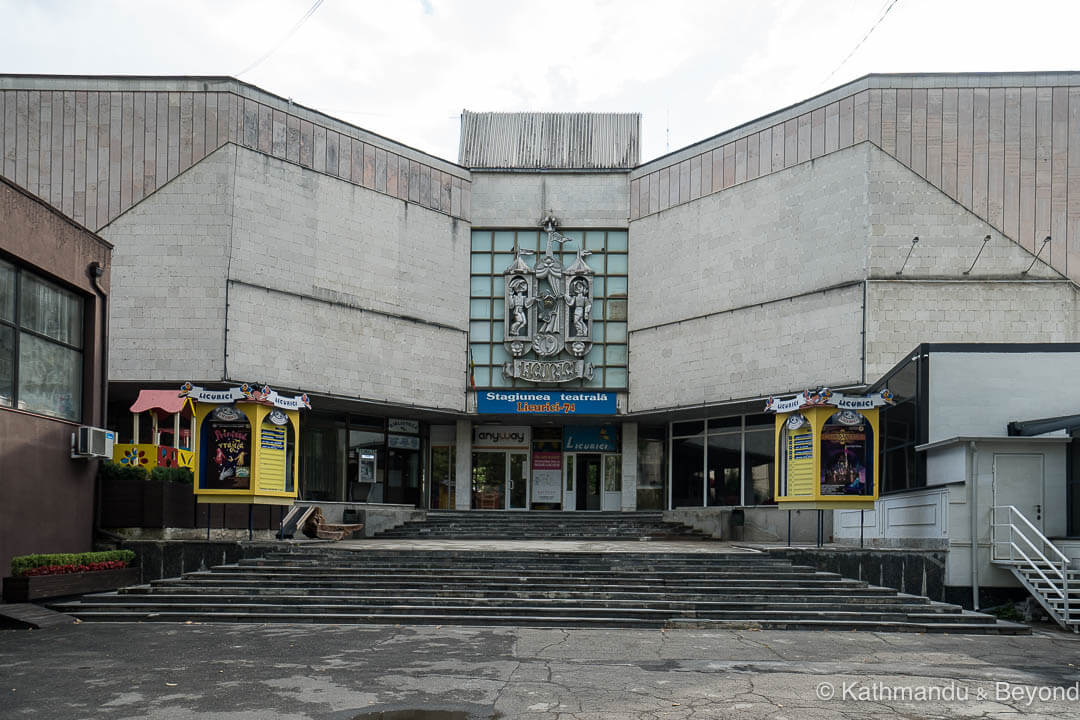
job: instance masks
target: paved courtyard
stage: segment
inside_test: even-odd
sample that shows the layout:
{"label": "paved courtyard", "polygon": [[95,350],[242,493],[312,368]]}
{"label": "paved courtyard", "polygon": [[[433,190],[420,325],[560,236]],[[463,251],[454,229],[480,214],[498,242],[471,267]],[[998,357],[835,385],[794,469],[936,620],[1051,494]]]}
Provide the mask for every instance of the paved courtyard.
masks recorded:
{"label": "paved courtyard", "polygon": [[[585,720],[640,718],[1016,718],[1075,718],[1080,711],[1080,638],[1045,628],[1028,637],[940,636],[901,634],[757,631],[643,631],[415,626],[83,624],[32,631],[0,631],[0,716],[7,718],[206,718],[241,720],[271,718],[561,718]],[[426,709],[428,715],[397,712]]]}

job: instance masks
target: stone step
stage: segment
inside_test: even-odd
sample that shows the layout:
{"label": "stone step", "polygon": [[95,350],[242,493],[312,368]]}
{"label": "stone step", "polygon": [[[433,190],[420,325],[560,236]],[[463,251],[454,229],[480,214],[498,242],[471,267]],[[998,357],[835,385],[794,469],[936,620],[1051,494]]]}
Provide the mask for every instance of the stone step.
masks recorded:
{"label": "stone step", "polygon": [[382,540],[428,539],[433,540],[490,540],[499,541],[522,540],[549,541],[582,541],[639,540],[644,537],[660,540],[674,540],[683,537],[667,533],[657,533],[641,532],[624,534],[605,532],[590,533],[574,532],[561,533],[545,532],[534,532],[529,530],[509,531],[502,533],[478,530],[467,532],[457,531],[418,533],[404,533],[386,532],[376,533],[375,538]]}
{"label": "stone step", "polygon": [[[151,585],[125,589],[120,592],[143,593],[147,587],[154,592],[232,592],[270,594],[283,591],[321,593],[332,591],[339,594],[387,593],[400,595],[411,594],[446,597],[528,597],[537,590],[531,586],[502,587],[478,585],[473,587],[428,585],[417,587],[403,586],[399,584],[390,587],[376,583],[349,586],[327,583],[316,586],[299,582],[250,583],[234,582],[224,585],[211,580],[199,581],[156,581]],[[735,598],[766,604],[776,600],[776,594],[755,586],[698,589],[693,587],[673,588],[658,593],[652,586],[642,586],[638,589],[613,588],[605,590],[602,586],[589,586],[586,590],[576,584],[557,590],[548,587],[543,590],[544,595],[570,597],[605,597],[639,599],[670,597],[678,599],[712,599]],[[886,601],[898,597],[895,591],[887,588],[873,588],[830,587],[830,588],[802,588],[797,595],[789,594],[784,597],[823,598],[837,598],[853,602]]]}
{"label": "stone step", "polygon": [[[190,602],[175,602],[164,607],[166,612],[179,612],[186,609],[196,612],[256,612],[268,615],[329,615],[350,614],[373,615],[450,614],[465,611],[490,617],[510,615],[541,618],[571,614],[578,617],[591,618],[601,617],[610,618],[663,619],[685,617],[735,620],[849,620],[936,623],[991,624],[996,621],[993,617],[979,614],[909,613],[896,609],[873,611],[865,608],[816,610],[799,608],[781,609],[742,608],[722,609],[695,607],[626,607],[569,605],[554,603],[537,603],[531,599],[521,604],[511,605],[484,605],[474,609],[442,603],[321,603],[240,602],[230,603],[196,599]],[[162,610],[163,604],[143,601],[118,603],[102,602],[89,596],[77,605],[58,603],[51,607],[80,614],[87,612],[100,612],[119,607],[128,612],[156,613]]]}
{"label": "stone step", "polygon": [[[663,582],[686,580],[719,580],[741,578],[747,579],[798,580],[805,578],[818,580],[839,579],[839,575],[810,571],[787,570],[783,572],[766,570],[758,571],[748,569],[704,571],[642,569],[637,572],[613,569],[584,569],[560,570],[552,568],[521,568],[519,572],[514,572],[515,568],[493,568],[484,573],[485,568],[456,568],[452,567],[424,568],[409,567],[398,569],[394,574],[398,577],[460,577],[495,578],[515,576],[530,579],[578,579],[585,581],[592,579],[625,578]],[[235,565],[231,566],[214,566],[210,572],[232,574],[245,574],[263,577],[273,577],[281,575],[293,575],[301,577],[315,577],[324,576],[344,578],[369,576],[372,571],[366,568],[334,566],[326,567],[300,566],[284,566]]]}
{"label": "stone step", "polygon": [[708,535],[684,524],[665,521],[660,512],[602,512],[572,513],[557,511],[542,512],[482,511],[429,511],[424,520],[408,521],[401,525],[376,533],[375,537],[389,539],[423,538],[470,539],[564,539],[568,540],[623,539],[650,537],[672,539],[706,539]]}
{"label": "stone step", "polygon": [[375,554],[311,548],[217,567],[171,579],[52,605],[84,621],[363,623],[494,625],[564,627],[748,627],[929,632],[1024,632],[987,615],[963,612],[960,608],[759,555],[719,556],[672,553],[662,560],[648,553],[440,552],[384,549]]}
{"label": "stone step", "polygon": [[651,551],[583,551],[559,552],[540,550],[515,550],[495,549],[491,550],[427,548],[411,547],[407,549],[370,547],[361,546],[355,549],[337,547],[330,545],[319,545],[317,550],[309,547],[288,552],[273,552],[263,557],[270,558],[313,558],[323,562],[344,558],[372,558],[396,560],[407,562],[414,560],[431,560],[443,562],[450,560],[471,561],[486,559],[496,559],[507,562],[530,562],[535,561],[557,563],[582,560],[597,561],[608,563],[630,563],[639,561],[742,562],[752,561],[785,565],[791,565],[791,561],[752,551],[683,552]]}
{"label": "stone step", "polygon": [[604,559],[595,557],[571,558],[553,560],[529,558],[501,558],[496,555],[473,558],[454,558],[436,557],[408,558],[396,561],[391,557],[376,556],[365,553],[320,558],[316,556],[288,555],[259,558],[245,558],[237,563],[242,566],[297,565],[326,566],[342,566],[395,568],[410,567],[444,567],[457,564],[457,560],[467,560],[470,566],[511,567],[521,568],[536,567],[574,568],[578,567],[623,568],[653,567],[682,569],[705,568],[761,568],[811,570],[809,566],[794,566],[788,562],[752,555],[723,555],[690,559],[638,557]]}
{"label": "stone step", "polygon": [[470,574],[428,573],[399,573],[377,578],[362,574],[350,576],[340,573],[275,573],[265,572],[216,570],[184,574],[182,580],[209,579],[220,584],[238,580],[262,582],[281,580],[309,583],[323,582],[332,584],[347,583],[353,584],[416,585],[531,586],[544,587],[588,585],[610,587],[636,586],[655,587],[682,587],[688,584],[701,588],[723,588],[729,586],[751,586],[759,588],[790,591],[797,588],[824,587],[864,587],[865,583],[836,576],[779,578],[763,576],[749,577],[743,575],[692,577],[623,574],[597,577],[589,577],[573,574],[563,576]]}
{"label": "stone step", "polygon": [[[371,584],[360,587],[345,587],[328,583],[323,587],[314,587],[304,583],[245,584],[241,583],[217,584],[209,582],[178,582],[142,585],[116,590],[120,594],[156,595],[173,594],[213,593],[266,595],[281,594],[355,596],[386,594],[401,596],[408,594],[454,598],[519,598],[532,596],[540,591],[532,587],[501,589],[483,586],[471,587],[453,586],[412,588],[386,587]],[[662,591],[650,590],[637,591],[615,590],[601,590],[591,585],[560,590],[542,589],[544,597],[618,599],[645,601],[664,599],[684,601],[716,601],[728,598],[734,601],[767,605],[778,601],[775,594],[753,587],[696,592],[684,591],[679,588],[666,588]],[[779,602],[823,602],[839,594],[848,603],[910,603],[931,604],[926,597],[900,594],[889,588],[807,588],[798,594],[786,594]]]}
{"label": "stone step", "polygon": [[523,602],[540,606],[636,608],[711,611],[723,610],[828,611],[842,610],[855,612],[949,614],[961,613],[962,609],[954,605],[921,603],[916,601],[876,602],[854,602],[846,599],[842,604],[804,601],[767,603],[712,599],[684,600],[668,597],[661,597],[649,600],[596,597],[591,598],[539,595],[494,598],[490,597],[450,597],[423,595],[381,595],[262,593],[245,593],[229,594],[228,588],[220,592],[178,593],[107,593],[91,595],[71,604],[57,603],[57,609],[119,604],[131,607],[138,605],[208,606],[222,604],[273,604],[321,607],[326,606],[348,607],[372,605],[437,605],[449,607],[520,607]]}
{"label": "stone step", "polygon": [[563,519],[590,522],[611,519],[643,519],[664,522],[661,511],[572,511],[550,510],[511,511],[503,510],[427,510],[427,517],[433,521],[453,519],[468,519],[493,520],[530,518],[539,519]]}
{"label": "stone step", "polygon": [[496,578],[485,576],[443,578],[427,575],[404,577],[389,575],[348,579],[333,577],[307,578],[287,575],[262,577],[246,573],[203,572],[188,573],[177,579],[163,579],[150,581],[152,586],[164,584],[192,584],[264,586],[348,587],[419,588],[439,587],[511,589],[543,588],[547,590],[564,589],[622,590],[671,591],[719,592],[737,589],[748,589],[758,592],[782,592],[786,594],[820,591],[845,592],[868,589],[867,583],[843,578],[827,580],[781,580],[733,578],[725,581],[703,581],[664,583],[640,577],[629,577],[584,583],[577,579],[545,579],[508,576]]}
{"label": "stone step", "polygon": [[756,629],[981,634],[1030,634],[1030,628],[1012,623],[999,622],[992,624],[898,622],[848,619],[842,620],[824,620],[816,618],[744,620],[729,620],[706,618],[673,618],[585,617],[569,614],[560,616],[538,617],[527,615],[503,615],[415,613],[407,614],[367,614],[341,613],[314,615],[299,613],[224,612],[164,611],[145,613],[118,609],[107,611],[74,612],[75,617],[85,622],[119,621],[123,622],[264,623],[388,624],[544,627],[560,627],[706,629]]}

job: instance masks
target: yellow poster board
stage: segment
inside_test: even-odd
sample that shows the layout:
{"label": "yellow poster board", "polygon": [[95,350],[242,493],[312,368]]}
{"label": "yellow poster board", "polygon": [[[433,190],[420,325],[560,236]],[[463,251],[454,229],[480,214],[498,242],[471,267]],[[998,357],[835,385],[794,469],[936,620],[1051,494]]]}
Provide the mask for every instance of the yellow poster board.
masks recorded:
{"label": "yellow poster board", "polygon": [[298,496],[298,456],[296,446],[299,435],[299,410],[284,409],[261,402],[238,401],[230,404],[199,402],[196,407],[196,418],[198,458],[195,464],[195,492],[198,502],[291,505]]}
{"label": "yellow poster board", "polygon": [[768,409],[776,413],[775,428],[775,455],[778,465],[775,484],[775,500],[784,509],[872,509],[880,491],[879,447],[879,405],[891,403],[891,395],[852,398],[834,394],[826,390],[784,401],[770,400]]}

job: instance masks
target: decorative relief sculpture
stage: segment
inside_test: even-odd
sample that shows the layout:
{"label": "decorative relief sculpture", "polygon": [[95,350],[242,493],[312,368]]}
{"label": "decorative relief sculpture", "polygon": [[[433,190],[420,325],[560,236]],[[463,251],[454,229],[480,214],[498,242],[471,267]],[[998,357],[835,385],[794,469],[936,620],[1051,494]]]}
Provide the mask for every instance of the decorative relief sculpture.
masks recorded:
{"label": "decorative relief sculpture", "polygon": [[[548,235],[545,253],[529,268],[524,258],[532,250],[522,250],[515,241],[513,262],[504,272],[506,311],[504,322],[504,346],[514,359],[504,364],[504,376],[539,382],[564,382],[576,379],[592,379],[593,365],[582,360],[592,347],[593,270],[584,262],[589,250],[578,249],[576,261],[567,269],[553,251],[555,242],[561,247],[572,239],[558,232],[556,219],[550,214],[540,224]],[[553,359],[565,350],[575,359],[559,360]],[[531,350],[543,360],[529,360],[524,357]]]}

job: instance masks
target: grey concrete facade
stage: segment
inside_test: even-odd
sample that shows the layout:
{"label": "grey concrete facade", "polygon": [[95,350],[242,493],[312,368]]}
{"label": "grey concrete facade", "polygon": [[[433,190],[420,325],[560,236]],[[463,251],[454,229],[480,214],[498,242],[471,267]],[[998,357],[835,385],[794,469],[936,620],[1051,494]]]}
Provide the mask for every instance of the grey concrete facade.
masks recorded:
{"label": "grey concrete facade", "polygon": [[[113,354],[112,375],[114,379],[167,382],[189,377],[205,382],[254,377],[274,378],[275,383],[314,392],[412,404],[419,392],[429,407],[461,412],[464,408],[462,360],[465,356],[467,290],[465,278],[468,242],[465,226],[456,220],[231,144],[222,148],[105,228],[104,235],[119,244],[117,280],[122,290],[112,317],[116,347],[132,351]],[[167,258],[167,264],[149,262],[154,258]]]}
{"label": "grey concrete facade", "polygon": [[[95,204],[59,185],[54,203],[69,204],[115,245],[110,378],[123,384],[171,387],[187,379],[208,384],[254,380],[310,393],[323,401],[327,416],[402,417],[454,427],[456,506],[471,507],[473,424],[542,425],[550,418],[478,415],[470,376],[472,231],[535,230],[550,212],[564,230],[628,231],[629,388],[618,386],[618,410],[613,416],[574,418],[580,424],[617,423],[622,441],[620,510],[637,507],[638,439],[651,429],[679,420],[756,413],[762,399],[820,385],[863,390],[923,342],[1069,343],[1079,340],[1077,282],[1067,255],[1076,176],[1071,149],[1080,146],[1080,127],[1071,121],[1010,139],[1013,95],[1022,109],[1029,98],[1071,111],[1080,96],[1080,75],[870,76],[643,164],[629,166],[467,167],[434,157],[228,78],[0,78],[0,94],[47,93],[84,93],[102,109],[94,129],[105,165],[96,168]],[[2,135],[3,172],[31,183],[31,163]],[[1014,374],[1017,382],[1072,374],[1035,363]],[[128,163],[125,117],[145,130]],[[971,134],[956,124],[956,111],[971,110]],[[1023,145],[1024,166],[1011,176],[1011,155]],[[38,175],[37,190],[53,192],[54,182]],[[776,535],[777,522],[762,519],[763,534]],[[1054,232],[1045,253],[1035,240]],[[1062,163],[1060,135],[1070,142]],[[662,471],[672,482],[670,456]],[[1077,405],[1069,395],[1060,410]]]}

